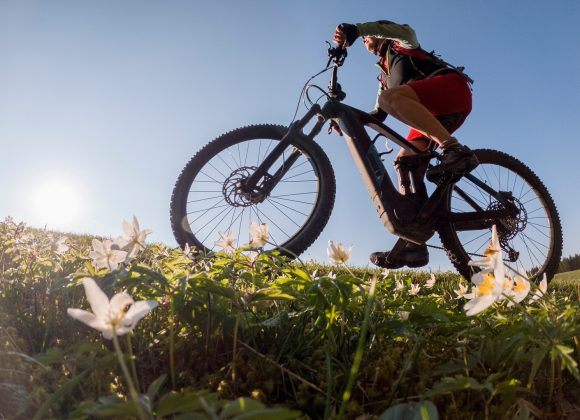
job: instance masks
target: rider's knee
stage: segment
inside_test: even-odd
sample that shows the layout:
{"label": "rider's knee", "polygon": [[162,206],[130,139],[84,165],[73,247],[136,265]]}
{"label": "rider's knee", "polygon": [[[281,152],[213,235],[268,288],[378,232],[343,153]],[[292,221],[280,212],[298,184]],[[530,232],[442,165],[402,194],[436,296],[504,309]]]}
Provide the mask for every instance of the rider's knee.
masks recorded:
{"label": "rider's knee", "polygon": [[382,91],[378,99],[380,107],[388,113],[393,113],[397,108],[399,103],[405,96],[405,94],[402,86],[388,89]]}

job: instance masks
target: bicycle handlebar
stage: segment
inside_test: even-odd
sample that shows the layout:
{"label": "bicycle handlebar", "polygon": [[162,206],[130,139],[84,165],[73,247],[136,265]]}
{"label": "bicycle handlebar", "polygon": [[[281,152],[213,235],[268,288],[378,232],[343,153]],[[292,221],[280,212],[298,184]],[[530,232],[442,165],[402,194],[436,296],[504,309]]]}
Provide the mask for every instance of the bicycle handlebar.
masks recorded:
{"label": "bicycle handlebar", "polygon": [[343,92],[340,85],[337,81],[337,73],[338,67],[342,66],[347,56],[347,50],[341,46],[333,47],[327,40],[327,44],[329,45],[328,54],[329,58],[326,67],[329,68],[331,61],[333,64],[333,69],[329,86],[329,90],[330,96],[341,101],[346,97],[346,93]]}
{"label": "bicycle handlebar", "polygon": [[333,47],[327,40],[326,42],[329,46],[328,50],[328,54],[329,58],[326,67],[329,67],[331,62],[337,66],[342,66],[347,56],[347,49],[341,46]]}

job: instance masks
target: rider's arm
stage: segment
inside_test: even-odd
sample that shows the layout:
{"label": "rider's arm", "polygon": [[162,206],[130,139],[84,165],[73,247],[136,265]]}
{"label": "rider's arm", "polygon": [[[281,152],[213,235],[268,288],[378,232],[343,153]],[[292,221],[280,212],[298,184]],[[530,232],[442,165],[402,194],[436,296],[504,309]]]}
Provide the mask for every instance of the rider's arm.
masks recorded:
{"label": "rider's arm", "polygon": [[401,47],[408,49],[418,48],[419,44],[414,30],[408,24],[399,24],[389,21],[383,20],[383,21],[363,23],[357,23],[356,26],[358,30],[359,36],[370,36],[390,39],[395,41],[400,44]]}
{"label": "rider's arm", "polygon": [[386,119],[388,115],[384,110],[380,108],[379,103],[379,97],[381,93],[384,89],[383,85],[379,82],[379,88],[377,94],[376,103],[374,109],[368,114],[370,115],[382,122]]}

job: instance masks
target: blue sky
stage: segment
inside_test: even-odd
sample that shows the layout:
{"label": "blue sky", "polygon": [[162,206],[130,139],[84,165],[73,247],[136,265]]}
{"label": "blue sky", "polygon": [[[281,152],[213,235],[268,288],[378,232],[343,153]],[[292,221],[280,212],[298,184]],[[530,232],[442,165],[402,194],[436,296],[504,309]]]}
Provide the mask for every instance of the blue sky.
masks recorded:
{"label": "blue sky", "polygon": [[[580,43],[576,28],[580,19],[580,3],[574,0],[538,1],[534,0],[346,1],[97,1],[52,1],[0,1],[0,163],[0,217],[11,216],[30,225],[115,237],[121,233],[121,221],[136,215],[143,226],[155,231],[150,239],[175,246],[169,223],[168,208],[172,187],[182,167],[198,149],[217,135],[240,126],[266,122],[286,124],[291,120],[303,83],[326,64],[326,42],[338,23],[387,19],[413,26],[424,49],[434,49],[451,63],[464,66],[475,81],[473,112],[456,136],[473,148],[495,148],[516,156],[536,171],[554,196],[564,227],[564,255],[580,252],[578,178],[580,115]],[[321,134],[318,140],[333,162],[337,178],[337,198],[334,213],[318,241],[303,256],[325,262],[327,239],[353,245],[353,263],[366,266],[368,253],[392,246],[395,240],[381,225],[342,138]],[[340,74],[349,105],[371,110],[377,86],[374,58],[357,42]],[[430,269],[449,269],[449,265],[441,251],[432,252]],[[54,197],[69,197],[65,208]],[[406,133],[406,128],[395,122],[394,127]],[[316,82],[326,87],[325,75]]]}

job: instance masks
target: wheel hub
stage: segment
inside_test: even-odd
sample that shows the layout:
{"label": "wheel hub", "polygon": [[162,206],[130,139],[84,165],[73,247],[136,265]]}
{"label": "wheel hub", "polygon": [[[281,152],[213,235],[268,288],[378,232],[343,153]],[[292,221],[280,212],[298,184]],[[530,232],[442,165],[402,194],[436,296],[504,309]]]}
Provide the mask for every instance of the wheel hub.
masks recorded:
{"label": "wheel hub", "polygon": [[[510,246],[509,241],[515,238],[517,234],[525,230],[527,226],[528,215],[524,205],[517,199],[511,196],[509,200],[518,210],[517,215],[503,218],[498,221],[497,228],[498,237],[501,247],[506,253],[509,261],[514,262],[518,259],[519,253]],[[502,210],[506,210],[506,206],[498,201],[497,201],[490,204],[487,209],[495,211]]]}
{"label": "wheel hub", "polygon": [[[252,173],[254,173],[257,167],[240,167],[232,172],[225,180],[222,188],[222,192],[227,203],[232,206],[237,207],[246,207],[263,202],[267,198],[267,193],[262,186],[258,186],[253,189],[249,189],[246,185],[246,181]],[[267,174],[264,177],[264,183],[267,184],[271,176]]]}

